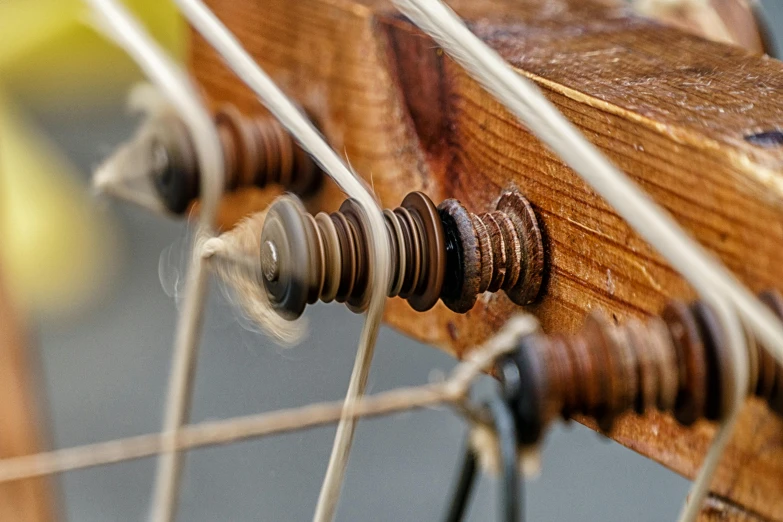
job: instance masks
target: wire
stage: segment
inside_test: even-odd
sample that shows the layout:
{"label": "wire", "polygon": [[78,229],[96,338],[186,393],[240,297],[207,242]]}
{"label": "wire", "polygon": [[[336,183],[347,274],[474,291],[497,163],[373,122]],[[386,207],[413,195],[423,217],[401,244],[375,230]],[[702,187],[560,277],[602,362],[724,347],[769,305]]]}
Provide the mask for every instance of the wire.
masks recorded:
{"label": "wire", "polygon": [[[194,87],[187,76],[150,37],[134,17],[115,0],[87,0],[98,17],[98,26],[136,61],[149,78],[162,90],[189,128],[194,140],[200,172],[201,207],[194,243],[194,249],[205,238],[214,236],[214,223],[224,181],[222,150],[216,130]],[[182,307],[177,325],[164,416],[163,433],[167,449],[159,457],[151,518],[157,521],[169,521],[175,518],[181,472],[181,457],[174,444],[179,430],[188,420],[195,370],[209,276],[205,261],[194,251],[186,282]]]}
{"label": "wire", "polygon": [[449,509],[445,518],[445,522],[461,522],[464,518],[465,513],[475,481],[477,468],[477,460],[476,455],[469,441],[465,441],[460,474],[449,505]]}
{"label": "wire", "polygon": [[[11,458],[0,459],[0,483],[8,482],[146,457],[174,449],[181,451],[205,446],[230,443],[257,437],[310,428],[336,422],[344,416],[342,401],[336,401],[186,426],[181,429],[171,442],[164,434],[156,433]],[[464,404],[473,381],[484,371],[489,370],[497,358],[515,349],[520,337],[531,334],[538,326],[531,316],[522,316],[510,320],[500,333],[472,351],[467,358],[454,369],[446,381],[436,384],[396,389],[361,399],[348,414],[355,417],[384,415],[407,410],[430,407],[439,403]]]}
{"label": "wire", "polygon": [[521,494],[518,470],[517,447],[517,436],[515,420],[508,403],[503,400],[499,395],[495,395],[488,401],[487,405],[491,413],[495,430],[497,437],[502,466],[502,486],[500,498],[500,511],[505,522],[520,522],[520,498]]}
{"label": "wire", "polygon": [[[364,394],[380,323],[382,318],[390,272],[390,251],[380,207],[362,182],[353,174],[310,122],[256,63],[234,36],[200,0],[175,0],[181,11],[194,27],[215,49],[240,78],[250,87],[273,114],[346,194],[358,200],[368,218],[371,244],[369,264],[373,267],[370,302],[345,400],[345,411],[350,413],[354,400]],[[338,426],[333,449],[313,520],[328,521],[334,518],[355,429],[355,421],[347,415]]]}
{"label": "wire", "polygon": [[[488,410],[489,416],[492,420],[497,442],[489,451],[498,450],[500,455],[502,483],[501,488],[499,512],[505,522],[519,522],[523,511],[520,507],[522,495],[521,484],[519,479],[517,451],[518,442],[517,431],[517,423],[520,419],[515,419],[511,404],[497,393],[491,397],[484,406]],[[472,490],[475,484],[478,458],[477,451],[468,439],[465,450],[459,478],[456,485],[445,521],[450,522],[461,522],[464,518]]]}
{"label": "wire", "polygon": [[606,200],[693,285],[705,301],[715,308],[726,331],[731,349],[735,383],[737,388],[732,409],[713,444],[693,489],[690,506],[685,508],[681,521],[694,521],[692,505],[700,505],[715,467],[733,427],[747,389],[748,377],[748,354],[742,327],[734,311],[739,311],[761,340],[773,349],[777,359],[783,363],[783,325],[726,269],[704,251],[702,247],[683,232],[675,221],[661,209],[629,179],[609,162],[546,98],[534,84],[519,75],[494,51],[476,37],[448,7],[438,0],[393,0],[398,9],[441,45],[447,53],[537,136],[555,152]]}

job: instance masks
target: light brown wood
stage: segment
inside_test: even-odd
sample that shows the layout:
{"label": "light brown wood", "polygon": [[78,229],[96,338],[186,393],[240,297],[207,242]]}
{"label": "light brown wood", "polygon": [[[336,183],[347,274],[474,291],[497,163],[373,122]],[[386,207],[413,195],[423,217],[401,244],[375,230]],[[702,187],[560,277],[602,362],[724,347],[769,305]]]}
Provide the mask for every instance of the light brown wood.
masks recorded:
{"label": "light brown wood", "polygon": [[666,0],[636,0],[639,12],[668,24],[718,42],[731,43],[756,52],[763,52],[768,41],[762,21],[756,18],[752,0],[709,0],[705,2],[673,2]]}
{"label": "light brown wood", "polygon": [[[212,7],[274,78],[317,119],[330,142],[373,187],[386,206],[397,205],[409,190],[424,190],[435,200],[458,197],[473,211],[489,211],[503,189],[516,186],[532,201],[545,227],[551,267],[540,304],[530,307],[547,331],[573,331],[590,308],[603,307],[619,318],[659,312],[667,298],[691,298],[693,291],[643,240],[576,176],[513,119],[495,101],[385,1],[313,0],[268,0],[262,7],[250,0],[210,0]],[[754,290],[783,286],[783,148],[764,149],[746,142],[746,134],[783,127],[783,63],[733,47],[717,44],[632,16],[624,9],[581,0],[461,0],[450,2],[476,32],[524,75],[538,83],[549,97],[588,137]],[[758,403],[750,402],[714,483],[713,491],[747,510],[783,522],[783,423]],[[517,308],[502,293],[483,297],[472,311],[460,317],[441,306],[419,315],[398,298],[389,302],[387,323],[458,356],[497,329]],[[705,423],[687,431],[663,415],[650,415],[643,419],[629,416],[614,429],[614,439],[690,478],[696,473],[715,428]],[[229,72],[204,42],[195,36],[192,47],[193,71],[215,102],[229,100],[249,112],[259,109],[256,99]],[[331,184],[312,206],[334,210],[343,197]]]}
{"label": "light brown wood", "polygon": [[713,495],[708,497],[705,502],[703,510],[699,518],[699,522],[764,522],[768,520],[751,513],[744,509]]}
{"label": "light brown wood", "polygon": [[[2,424],[0,430],[0,458],[6,458],[27,455],[43,450],[40,432],[42,426],[38,408],[34,367],[31,363],[30,345],[26,341],[24,329],[6,294],[2,274],[0,270],[0,380],[2,384],[3,398],[0,402],[0,417]],[[7,483],[0,485],[0,520],[18,522],[50,522],[55,520],[55,514],[51,482],[47,477]]]}

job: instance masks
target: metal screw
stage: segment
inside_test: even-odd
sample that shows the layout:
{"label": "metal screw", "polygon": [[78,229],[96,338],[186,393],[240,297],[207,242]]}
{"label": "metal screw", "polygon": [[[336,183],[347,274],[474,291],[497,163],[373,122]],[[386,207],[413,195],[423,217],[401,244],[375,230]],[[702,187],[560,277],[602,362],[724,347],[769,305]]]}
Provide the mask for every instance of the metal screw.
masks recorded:
{"label": "metal screw", "polygon": [[[533,209],[524,197],[516,192],[504,192],[496,211],[478,215],[470,213],[456,200],[447,200],[437,209],[428,196],[420,192],[412,192],[406,196],[399,208],[383,211],[392,255],[392,268],[387,296],[405,298],[414,310],[427,311],[440,300],[453,311],[464,314],[472,307],[481,292],[504,290],[516,304],[528,304],[539,294],[544,266],[544,254],[541,234]],[[278,273],[270,271],[265,284],[271,300],[282,315],[297,317],[309,305],[318,300],[344,302],[354,311],[363,311],[368,304],[370,275],[373,268],[369,262],[368,227],[364,212],[355,200],[346,200],[338,212],[313,216],[305,212],[299,203],[290,198],[274,204],[269,210],[262,234],[262,242],[274,239],[283,253],[283,261]],[[269,257],[268,246],[263,246],[261,255]],[[288,258],[286,252],[298,250],[298,255]]]}
{"label": "metal screw", "polygon": [[[270,116],[250,116],[242,114],[235,106],[227,105],[215,114],[215,127],[219,136],[224,160],[225,180],[224,189],[229,192],[248,187],[263,188],[274,182],[295,193],[305,195],[311,194],[320,186],[321,172],[306,152],[300,148],[277,120]],[[150,174],[160,196],[169,211],[175,214],[183,214],[194,200],[199,197],[200,175],[195,148],[189,130],[179,118],[165,117],[158,122],[150,152],[151,169]]]}
{"label": "metal screw", "polygon": [[[634,318],[619,326],[602,313],[592,311],[581,330],[571,335],[533,334],[522,339],[517,350],[507,358],[498,362],[497,372],[524,425],[530,432],[528,443],[535,442],[546,425],[557,416],[587,415],[594,418],[605,432],[609,430],[620,415],[634,411],[641,414],[650,409],[671,412],[680,423],[687,426],[701,419],[719,421],[728,414],[735,388],[725,337],[713,311],[700,301],[688,305],[674,300],[668,304],[661,316],[653,316],[641,321]],[[766,401],[772,411],[783,416],[783,367],[749,336],[749,352],[752,372],[748,392]],[[783,317],[783,298],[775,291],[762,293],[761,298],[779,317]],[[523,378],[516,378],[509,370],[509,365],[519,371]]]}
{"label": "metal screw", "polygon": [[274,282],[278,280],[279,276],[279,261],[277,248],[274,242],[268,240],[265,241],[261,250],[261,263],[263,275],[267,281]]}

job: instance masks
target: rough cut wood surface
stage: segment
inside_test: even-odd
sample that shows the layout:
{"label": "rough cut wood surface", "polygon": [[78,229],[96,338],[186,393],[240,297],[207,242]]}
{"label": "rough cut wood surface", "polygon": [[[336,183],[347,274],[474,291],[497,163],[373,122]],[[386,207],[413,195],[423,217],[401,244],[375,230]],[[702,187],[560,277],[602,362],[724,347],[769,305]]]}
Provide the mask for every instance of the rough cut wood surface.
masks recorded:
{"label": "rough cut wood surface", "polygon": [[699,518],[699,522],[764,522],[769,520],[752,513],[747,510],[736,505],[717,496],[711,495],[705,500],[704,508]]}
{"label": "rough cut wood surface", "polygon": [[[568,169],[385,1],[291,0],[210,0],[211,6],[290,95],[316,116],[329,141],[374,188],[386,206],[397,205],[408,191],[422,189],[436,200],[455,196],[475,211],[489,210],[503,189],[517,186],[533,203],[545,226],[551,267],[541,303],[531,308],[547,331],[572,331],[592,307],[605,307],[619,318],[658,312],[669,297],[689,298],[693,292],[647,244]],[[742,50],[708,42],[630,15],[624,9],[582,0],[463,0],[450,2],[476,32],[524,75],[536,81],[555,104],[595,143],[754,290],[783,285],[783,147],[764,148],[747,143],[745,135],[783,126],[783,63]],[[783,521],[783,423],[758,403],[750,402],[714,483],[714,492],[746,510],[772,520]],[[426,314],[415,313],[401,299],[389,301],[387,323],[458,356],[493,331],[518,309],[501,293],[484,297],[470,313],[460,317],[440,305]],[[714,430],[706,423],[686,431],[664,416],[652,414],[643,419],[627,417],[612,434],[617,441],[687,476],[694,477]],[[248,111],[260,110],[253,96],[229,73],[211,50],[196,36],[192,46],[193,71],[214,101],[229,100]],[[331,185],[312,207],[335,209],[343,197]]]}

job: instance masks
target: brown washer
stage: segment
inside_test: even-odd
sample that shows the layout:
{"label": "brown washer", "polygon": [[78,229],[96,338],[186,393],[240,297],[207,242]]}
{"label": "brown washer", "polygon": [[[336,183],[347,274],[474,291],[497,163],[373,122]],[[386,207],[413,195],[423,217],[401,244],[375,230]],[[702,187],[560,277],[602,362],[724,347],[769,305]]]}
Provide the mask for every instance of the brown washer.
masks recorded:
{"label": "brown washer", "polygon": [[568,355],[566,344],[562,338],[558,336],[550,336],[549,348],[553,362],[556,366],[556,370],[549,373],[555,373],[558,377],[560,396],[560,414],[566,419],[571,413],[571,408],[575,401],[573,397],[577,392],[576,388],[574,371],[572,367],[572,362]]}
{"label": "brown washer", "polygon": [[356,278],[357,254],[358,250],[355,241],[350,224],[344,215],[339,212],[335,212],[329,215],[335,225],[336,232],[339,238],[340,256],[341,261],[340,272],[341,276],[335,301],[342,303],[346,301],[352,293],[355,285]]}
{"label": "brown washer", "polygon": [[638,390],[635,398],[634,409],[638,414],[643,414],[649,408],[656,407],[658,402],[658,366],[655,360],[653,349],[648,341],[648,332],[644,325],[637,319],[630,319],[625,326],[630,341],[634,349],[636,356],[638,375],[637,373]]}
{"label": "brown washer", "polygon": [[497,205],[497,210],[506,213],[514,223],[516,229],[521,235],[520,239],[523,247],[523,271],[513,288],[506,289],[506,293],[513,302],[520,305],[528,304],[534,301],[540,292],[544,274],[545,256],[543,237],[539,222],[531,205],[519,192],[511,191],[503,193]]}
{"label": "brown washer", "polygon": [[411,211],[403,207],[399,207],[394,210],[394,214],[399,217],[398,221],[403,231],[405,249],[403,250],[407,253],[406,270],[403,276],[403,280],[402,285],[398,294],[401,298],[407,298],[416,290],[421,274],[425,269],[422,265],[423,251],[419,235]]}
{"label": "brown washer", "polygon": [[[470,310],[475,304],[479,293],[482,276],[482,267],[481,250],[478,233],[471,215],[463,205],[456,199],[447,199],[438,206],[440,217],[446,228],[447,244],[447,260],[452,260],[453,266],[447,261],[447,272],[444,286],[441,293],[441,299],[448,308],[457,313],[464,313]],[[450,249],[457,249],[453,252],[449,258]]]}
{"label": "brown washer", "polygon": [[319,228],[320,234],[324,241],[325,254],[324,269],[324,283],[320,298],[324,302],[330,302],[334,300],[337,295],[340,283],[342,262],[342,255],[339,246],[339,236],[334,222],[330,216],[324,212],[320,212],[315,216],[315,220]]}
{"label": "brown washer", "polygon": [[732,358],[730,348],[727,344],[725,332],[713,309],[701,301],[697,301],[690,306],[701,328],[707,363],[707,387],[706,416],[708,420],[723,420],[729,413],[733,403],[737,385],[732,367]]}
{"label": "brown washer", "polygon": [[[779,364],[775,358],[765,349],[761,347],[762,354],[768,367],[775,368],[767,371],[775,377],[771,378],[767,377],[773,383],[767,393],[764,397],[773,411],[783,416],[783,366]],[[768,290],[759,295],[760,298],[775,314],[779,319],[783,319],[783,298],[777,290]]]}
{"label": "brown washer", "polygon": [[669,328],[663,319],[659,317],[652,317],[647,321],[648,339],[648,345],[652,347],[658,374],[658,397],[657,408],[662,411],[673,411],[675,406],[680,386],[680,373],[676,350]]}
{"label": "brown washer", "polygon": [[609,323],[605,316],[597,311],[593,311],[587,317],[583,329],[584,337],[590,349],[590,358],[597,363],[593,365],[593,373],[587,376],[589,380],[596,380],[601,390],[601,397],[597,408],[592,414],[598,423],[601,430],[607,432],[611,430],[616,410],[615,403],[618,386],[611,345],[612,341],[606,333]]}
{"label": "brown washer", "polygon": [[[341,206],[339,210],[345,217],[355,238],[356,256],[356,275],[352,293],[347,296],[346,305],[354,312],[359,313],[367,309],[371,295],[370,290],[370,283],[373,279],[374,268],[369,262],[369,253],[371,232],[363,209],[355,199],[347,199]],[[388,236],[384,232],[384,240],[388,240]],[[384,284],[384,296],[387,289]]]}
{"label": "brown washer", "polygon": [[639,385],[638,362],[633,348],[632,341],[626,328],[615,327],[608,330],[608,334],[612,338],[616,356],[616,368],[622,372],[617,375],[623,376],[619,381],[623,392],[617,398],[621,400],[617,413],[620,414],[625,412],[635,406],[635,399]]}
{"label": "brown washer", "polygon": [[424,269],[426,273],[424,290],[408,297],[407,299],[412,308],[417,311],[425,311],[431,309],[437,302],[440,297],[445,275],[446,253],[446,246],[444,230],[437,209],[429,197],[420,192],[412,192],[406,196],[402,203],[402,207],[407,209],[419,219],[425,236],[424,241],[427,255]]}
{"label": "brown washer", "polygon": [[684,425],[688,426],[692,424],[705,413],[707,387],[707,378],[705,350],[695,318],[686,305],[676,300],[668,304],[663,312],[662,317],[669,327],[682,371],[680,391],[675,406],[675,418]]}

